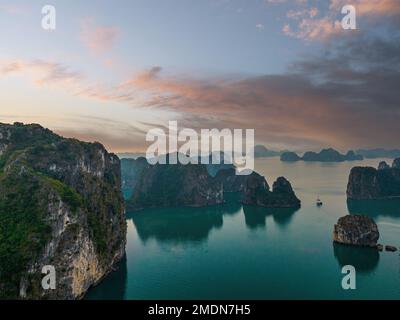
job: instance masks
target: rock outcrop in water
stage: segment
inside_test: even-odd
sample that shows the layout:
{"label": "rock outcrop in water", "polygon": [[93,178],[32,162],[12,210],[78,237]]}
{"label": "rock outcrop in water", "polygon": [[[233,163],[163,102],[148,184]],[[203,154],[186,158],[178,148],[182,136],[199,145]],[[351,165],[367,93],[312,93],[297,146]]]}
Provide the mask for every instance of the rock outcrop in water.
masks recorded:
{"label": "rock outcrop in water", "polygon": [[300,161],[300,160],[308,162],[337,162],[350,161],[363,160],[363,156],[355,154],[352,150],[348,151],[346,155],[342,154],[334,149],[331,148],[327,149],[322,149],[319,153],[313,152],[307,152],[301,157],[297,155],[297,154],[293,152],[289,152],[283,153],[281,157],[281,161],[291,162],[296,161]]}
{"label": "rock outcrop in water", "polygon": [[301,158],[297,153],[293,152],[283,152],[280,158],[281,161],[286,162],[293,162],[300,161],[301,159]]}
{"label": "rock outcrop in water", "polygon": [[254,171],[249,175],[236,175],[235,169],[228,169],[226,170],[221,170],[214,179],[215,183],[222,184],[224,192],[239,192],[241,195],[241,203],[248,205],[254,205],[273,208],[299,208],[301,204],[300,200],[296,196],[289,181],[282,177],[278,178],[276,182],[273,184],[273,188],[272,192],[265,178]]}
{"label": "rock outcrop in water", "polygon": [[220,204],[224,203],[222,185],[214,182],[213,178],[209,175],[206,165],[196,164],[191,164],[183,165],[179,164],[162,164],[148,165],[143,171],[132,196],[126,203],[128,210],[138,210],[146,208],[185,206],[199,207]]}
{"label": "rock outcrop in water", "polygon": [[265,178],[257,174],[252,174],[246,180],[242,192],[242,203],[246,205],[255,205],[263,207],[276,208],[299,208],[301,204],[300,200],[296,196],[289,181],[282,177],[280,177],[274,182],[272,192]]}
{"label": "rock outcrop in water", "polygon": [[333,241],[337,243],[357,246],[372,247],[376,247],[379,237],[379,233],[378,228],[375,222],[370,218],[366,216],[358,215],[347,215],[339,219],[337,223],[334,227],[333,236]]}
{"label": "rock outcrop in water", "polygon": [[178,163],[176,164],[163,164],[147,165],[142,172],[132,196],[126,202],[127,209],[132,211],[147,208],[176,207],[182,206],[197,207],[211,206],[221,204],[225,202],[224,193],[231,192],[240,193],[242,204],[255,205],[266,207],[296,208],[300,207],[300,201],[296,196],[290,184],[285,178],[281,177],[274,183],[272,192],[264,177],[253,171],[250,175],[237,175],[235,168],[222,169],[220,168],[215,177],[211,176],[206,165],[200,164],[189,164],[185,165]]}
{"label": "rock outcrop in water", "polygon": [[392,199],[400,197],[400,168],[396,168],[395,161],[391,169],[381,164],[378,170],[371,167],[356,167],[352,168],[349,177],[347,189],[347,195],[348,199],[357,200],[365,200],[372,199],[376,200],[381,199]]}
{"label": "rock outcrop in water", "polygon": [[[107,152],[99,143],[85,143],[72,139],[65,139],[38,125],[25,125],[18,123],[12,125],[0,124],[0,299],[78,299],[93,285],[97,283],[112,270],[114,264],[122,258],[125,252],[126,232],[125,211],[121,192],[120,163],[116,156]],[[56,276],[56,289],[46,291],[41,287],[42,269],[46,265],[55,266]]]}

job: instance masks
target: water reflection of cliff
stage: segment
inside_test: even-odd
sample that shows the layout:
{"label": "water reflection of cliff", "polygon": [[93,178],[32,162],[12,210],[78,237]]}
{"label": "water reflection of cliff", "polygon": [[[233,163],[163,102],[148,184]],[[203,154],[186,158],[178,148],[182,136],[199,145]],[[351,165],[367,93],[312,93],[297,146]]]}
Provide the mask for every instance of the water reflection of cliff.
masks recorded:
{"label": "water reflection of cliff", "polygon": [[373,271],[377,267],[379,260],[379,253],[377,249],[373,248],[362,247],[350,246],[334,243],[333,244],[334,256],[341,267],[346,265],[350,265],[354,266],[357,272],[369,272]]}
{"label": "water reflection of cliff", "polygon": [[210,232],[213,228],[218,229],[222,227],[223,223],[223,215],[219,206],[207,208],[169,208],[153,210],[147,210],[135,213],[130,216],[133,221],[140,239],[144,242],[152,238],[162,242],[198,242],[207,239]]}
{"label": "water reflection of cliff", "polygon": [[396,217],[400,218],[400,199],[395,199],[391,200],[348,200],[347,203],[348,210],[350,214],[356,214],[367,215],[373,218],[380,216],[387,216],[396,218]]}
{"label": "water reflection of cliff", "polygon": [[234,215],[240,212],[241,206],[238,200],[238,195],[234,194],[225,195],[226,204],[222,205],[199,208],[184,207],[172,208],[167,208],[149,209],[127,214],[127,219],[132,219],[140,239],[145,242],[152,238],[160,242],[183,243],[199,243],[207,240],[210,233],[213,229],[221,229],[223,225],[223,215]]}
{"label": "water reflection of cliff", "polygon": [[89,290],[89,291],[84,299],[91,300],[124,300],[126,295],[127,275],[127,260],[125,256],[118,264],[116,267],[117,269],[116,271],[111,273],[102,281],[100,285]]}
{"label": "water reflection of cliff", "polygon": [[268,208],[252,206],[244,206],[243,208],[245,219],[246,226],[250,229],[265,228],[266,224],[266,219],[268,216],[272,216],[275,223],[280,227],[285,228],[291,221],[294,214],[299,209],[287,208]]}

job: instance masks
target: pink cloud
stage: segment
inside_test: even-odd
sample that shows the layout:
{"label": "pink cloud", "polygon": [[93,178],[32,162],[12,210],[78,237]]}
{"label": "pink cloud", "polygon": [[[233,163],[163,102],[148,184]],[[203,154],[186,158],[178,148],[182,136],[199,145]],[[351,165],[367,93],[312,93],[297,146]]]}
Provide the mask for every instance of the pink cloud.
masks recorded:
{"label": "pink cloud", "polygon": [[[304,6],[298,9],[290,10],[287,14],[287,18],[293,20],[293,25],[287,22],[282,29],[285,35],[309,41],[324,41],[343,33],[341,25],[341,9],[346,5],[353,5],[356,9],[357,18],[362,17],[372,17],[376,19],[384,19],[392,16],[396,16],[400,14],[400,0],[356,0],[352,1],[342,0],[330,0],[328,8],[326,12],[322,13],[316,8],[304,8]],[[279,1],[275,3],[286,2],[284,1]]]}
{"label": "pink cloud", "polygon": [[340,21],[332,19],[328,17],[324,17],[319,19],[306,18],[302,19],[298,24],[296,29],[294,30],[287,23],[283,28],[283,33],[286,35],[310,41],[317,40],[326,40],[337,34],[343,30]]}
{"label": "pink cloud", "polygon": [[86,19],[82,24],[80,38],[83,44],[91,51],[97,54],[103,53],[111,49],[120,35],[120,29],[116,27],[110,26],[98,26],[93,19]]}
{"label": "pink cloud", "polygon": [[81,81],[83,77],[80,73],[69,70],[70,69],[58,63],[47,62],[40,60],[29,61],[21,60],[0,60],[0,75],[24,75],[30,79],[35,83],[39,85],[57,86],[56,85],[68,86],[76,84]]}
{"label": "pink cloud", "polygon": [[[60,64],[40,61],[29,62],[21,60],[4,62],[0,61],[0,75],[9,76],[16,74],[29,75],[36,85],[56,87],[77,96],[101,101],[118,102],[134,108],[153,108],[156,114],[159,110],[172,111],[183,119],[182,126],[206,128],[255,128],[258,139],[274,143],[286,143],[289,147],[300,143],[309,147],[321,146],[348,147],[365,144],[391,146],[398,142],[392,133],[398,128],[399,118],[392,110],[392,105],[398,105],[398,98],[392,88],[395,84],[395,76],[387,72],[381,74],[374,69],[369,73],[355,71],[343,64],[360,51],[359,46],[348,46],[352,51],[336,61],[311,59],[302,64],[302,73],[295,73],[249,77],[227,76],[216,78],[202,78],[168,75],[158,66],[140,72],[131,78],[112,86],[90,83],[85,77]],[[378,42],[362,53],[373,52],[369,55],[356,57],[367,59],[366,63],[375,57],[375,49],[381,54],[382,44]],[[320,76],[326,73],[329,81],[321,84],[313,84],[307,76],[308,72]],[[387,54],[397,59],[396,48],[386,50]],[[385,107],[381,104],[381,96],[385,97]]]}
{"label": "pink cloud", "polygon": [[318,15],[319,11],[318,8],[312,7],[314,8],[307,9],[295,10],[291,10],[287,13],[287,17],[293,19],[305,17],[313,18]]}
{"label": "pink cloud", "polygon": [[330,8],[334,10],[339,10],[345,5],[351,4],[351,5],[355,6],[358,15],[369,15],[378,16],[387,15],[400,14],[400,1],[396,0],[354,0],[350,2],[347,0],[331,0]]}

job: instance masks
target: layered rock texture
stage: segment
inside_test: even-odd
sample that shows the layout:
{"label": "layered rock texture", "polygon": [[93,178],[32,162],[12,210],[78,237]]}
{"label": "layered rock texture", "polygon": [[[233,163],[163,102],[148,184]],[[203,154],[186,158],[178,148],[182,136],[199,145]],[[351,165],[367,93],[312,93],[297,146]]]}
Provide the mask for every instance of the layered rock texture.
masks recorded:
{"label": "layered rock texture", "polygon": [[351,150],[346,153],[347,154],[342,154],[334,149],[330,148],[328,149],[322,149],[319,153],[313,152],[307,152],[301,157],[296,154],[297,153],[291,152],[286,152],[281,155],[281,161],[291,162],[298,161],[302,160],[308,162],[337,162],[350,161],[363,160],[363,156],[355,154],[355,152]]}
{"label": "layered rock texture", "polygon": [[[89,287],[97,283],[112,270],[114,264],[124,256],[126,236],[125,212],[121,190],[120,161],[116,156],[107,152],[101,144],[84,143],[73,139],[65,139],[38,125],[25,125],[18,123],[12,125],[0,124],[0,299],[76,299],[82,297]],[[42,269],[45,265],[54,266],[56,273],[56,290],[44,290],[41,285]]]}
{"label": "layered rock texture", "polygon": [[347,215],[339,219],[337,223],[334,227],[333,236],[333,241],[337,243],[359,246],[370,247],[376,247],[379,237],[379,233],[378,228],[375,222],[370,218],[366,216],[358,215]]}
{"label": "layered rock texture", "polygon": [[400,198],[400,168],[396,166],[399,159],[395,159],[391,168],[386,165],[381,163],[378,169],[371,167],[355,167],[351,169],[347,189],[347,195],[348,199],[355,200],[380,199],[389,199]]}

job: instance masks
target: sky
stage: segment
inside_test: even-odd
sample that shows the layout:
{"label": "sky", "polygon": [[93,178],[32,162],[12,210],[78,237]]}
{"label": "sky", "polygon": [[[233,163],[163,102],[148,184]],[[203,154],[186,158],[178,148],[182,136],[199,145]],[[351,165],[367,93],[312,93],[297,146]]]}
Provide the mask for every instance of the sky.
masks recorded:
{"label": "sky", "polygon": [[[177,120],[181,128],[206,129],[255,129],[256,142],[273,149],[286,149],[301,151],[332,147],[342,150],[380,147],[399,148],[400,124],[400,1],[396,0],[124,0],[117,1],[17,0],[0,0],[0,122],[39,123],[64,136],[103,143],[112,152],[140,152],[146,149],[145,135],[150,128],[167,126],[169,120]],[[356,8],[357,30],[346,30],[341,27],[342,7],[349,4]],[[56,10],[56,30],[44,30],[41,26],[43,5],[53,5]]]}

